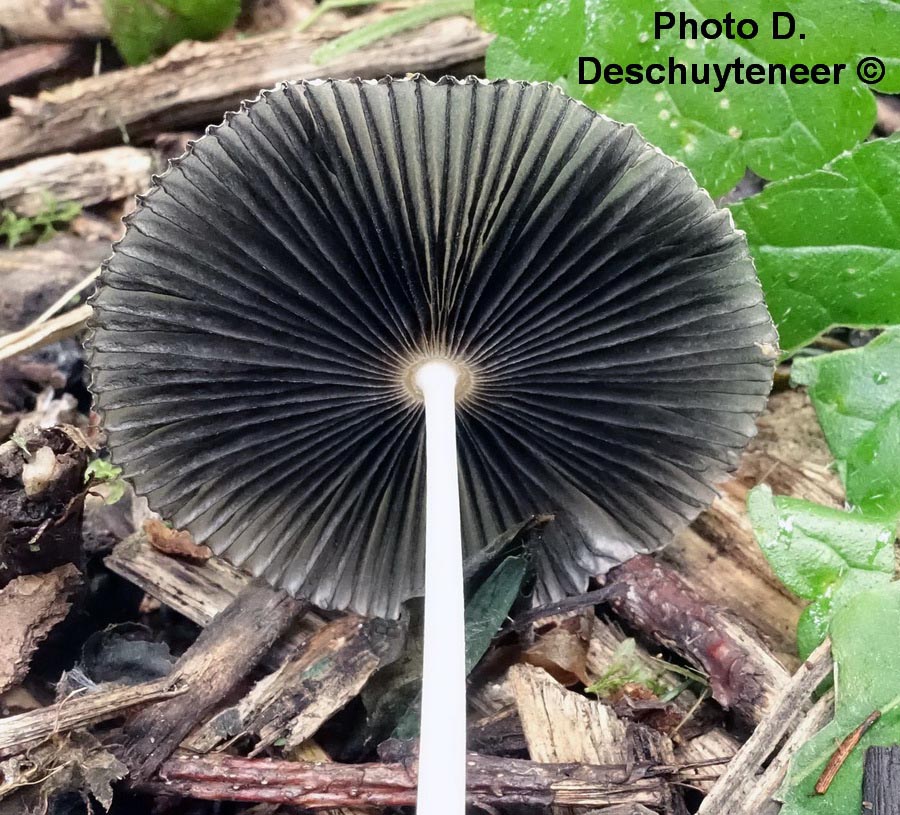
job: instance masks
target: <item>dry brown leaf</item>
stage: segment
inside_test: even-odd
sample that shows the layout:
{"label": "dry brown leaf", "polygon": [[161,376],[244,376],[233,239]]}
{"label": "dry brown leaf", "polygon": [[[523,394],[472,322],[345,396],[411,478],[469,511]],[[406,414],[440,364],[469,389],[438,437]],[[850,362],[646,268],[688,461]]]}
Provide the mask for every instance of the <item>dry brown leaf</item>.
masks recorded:
{"label": "dry brown leaf", "polygon": [[162,553],[200,563],[207,561],[213,555],[209,546],[196,544],[188,531],[170,529],[161,521],[157,519],[147,519],[143,525],[143,529],[153,547]]}
{"label": "dry brown leaf", "polygon": [[539,632],[537,642],[523,653],[522,660],[526,663],[542,668],[564,686],[571,686],[580,683],[588,686],[591,682],[587,668],[587,656],[590,628],[583,613],[543,626]]}
{"label": "dry brown leaf", "polygon": [[27,674],[31,658],[39,643],[47,636],[51,629],[65,618],[71,606],[70,596],[81,583],[81,574],[73,564],[65,564],[48,573],[22,576],[11,581],[0,593],[0,620],[4,621],[0,629],[0,693],[21,681]]}
{"label": "dry brown leaf", "polygon": [[128,768],[103,747],[95,737],[85,732],[76,732],[46,743],[24,755],[17,756],[0,763],[0,795],[9,809],[5,810],[0,803],[0,815],[11,813],[42,813],[48,811],[49,802],[61,794],[72,793],[78,795],[89,809],[88,793],[95,798],[105,812],[109,809],[113,800],[113,783],[125,777]]}

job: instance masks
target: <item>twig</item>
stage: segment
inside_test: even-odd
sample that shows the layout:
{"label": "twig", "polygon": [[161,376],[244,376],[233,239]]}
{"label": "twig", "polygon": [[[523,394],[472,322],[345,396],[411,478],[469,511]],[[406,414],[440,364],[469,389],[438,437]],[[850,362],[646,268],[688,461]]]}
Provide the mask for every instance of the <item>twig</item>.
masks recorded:
{"label": "twig", "polygon": [[521,614],[505,625],[498,636],[528,628],[534,623],[545,618],[583,609],[609,601],[614,591],[609,588],[602,588],[535,608]]}
{"label": "twig", "polygon": [[815,793],[820,796],[825,794],[842,766],[862,737],[882,715],[880,710],[875,710],[853,731],[844,739],[832,755],[814,787]]}
{"label": "twig", "polygon": [[733,709],[749,722],[757,723],[767,714],[791,676],[754,632],[735,617],[714,605],[694,591],[681,575],[670,567],[648,556],[637,556],[611,571],[607,577],[607,590],[611,592],[610,603],[618,615],[646,635],[676,652],[700,668],[708,678],[711,694],[724,708]]}
{"label": "twig", "polygon": [[804,714],[808,699],[833,668],[830,640],[825,640],[801,666],[784,688],[766,718],[762,721],[705,798],[697,815],[719,815],[724,812],[736,811],[747,792],[748,787],[755,783],[761,765],[785,735]]}
{"label": "twig", "polygon": [[829,689],[814,705],[785,741],[782,747],[770,762],[761,776],[757,778],[739,802],[740,809],[731,811],[731,815],[777,815],[781,805],[771,799],[782,785],[793,756],[808,741],[832,718],[834,705],[834,691]]}
{"label": "twig", "polygon": [[91,305],[85,304],[61,315],[27,327],[19,331],[10,333],[0,338],[0,360],[4,360],[25,352],[34,350],[64,338],[74,336],[84,329],[92,313]]}
{"label": "twig", "polygon": [[[139,787],[153,793],[174,793],[199,799],[288,804],[308,808],[410,806],[416,801],[416,764],[373,764],[353,765],[236,758],[219,755],[199,758],[172,758],[160,768],[160,780]],[[669,779],[677,779],[686,767],[645,763],[627,767],[623,765],[545,764],[529,761],[469,754],[467,764],[467,787],[469,802],[480,806],[498,804],[583,806],[602,807],[629,800],[636,791],[652,785],[663,787]]]}
{"label": "twig", "polygon": [[55,734],[76,728],[83,727],[120,715],[122,711],[135,706],[175,697],[187,691],[186,684],[179,684],[168,677],[127,687],[115,686],[102,688],[75,698],[68,698],[54,705],[0,719],[0,758],[23,752]]}

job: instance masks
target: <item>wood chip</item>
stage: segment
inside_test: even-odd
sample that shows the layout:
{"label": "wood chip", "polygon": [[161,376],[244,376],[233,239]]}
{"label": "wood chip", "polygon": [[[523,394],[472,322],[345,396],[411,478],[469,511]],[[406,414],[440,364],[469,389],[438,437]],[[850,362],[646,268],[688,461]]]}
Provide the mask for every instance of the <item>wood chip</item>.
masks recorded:
{"label": "wood chip", "polygon": [[[636,725],[627,725],[619,719],[610,707],[565,689],[542,669],[527,665],[515,665],[510,670],[509,675],[531,759],[536,762],[632,766],[636,760],[634,736],[639,732],[645,734],[647,730]],[[668,792],[657,784],[639,779],[629,779],[619,792],[611,793],[605,804],[638,804],[663,808],[668,802]],[[653,739],[657,755],[650,757],[655,760],[671,761],[671,746],[662,734],[654,733]]]}
{"label": "wood chip", "polygon": [[71,596],[81,584],[81,574],[73,564],[66,564],[44,574],[19,576],[0,591],[0,620],[4,621],[0,629],[0,693],[4,692],[24,679],[28,671],[32,655],[51,630],[66,617],[72,604]]}
{"label": "wood chip", "polygon": [[900,747],[896,746],[886,747],[877,746],[868,748],[865,757],[863,779],[863,797],[862,812],[866,815],[900,815]]}
{"label": "wood chip", "polygon": [[152,151],[128,146],[117,146],[110,148],[80,153],[62,153],[33,160],[0,172],[0,207],[11,209],[21,216],[33,216],[47,209],[48,198],[58,202],[74,202],[87,206],[128,198],[146,190],[150,186],[151,175],[161,169]]}

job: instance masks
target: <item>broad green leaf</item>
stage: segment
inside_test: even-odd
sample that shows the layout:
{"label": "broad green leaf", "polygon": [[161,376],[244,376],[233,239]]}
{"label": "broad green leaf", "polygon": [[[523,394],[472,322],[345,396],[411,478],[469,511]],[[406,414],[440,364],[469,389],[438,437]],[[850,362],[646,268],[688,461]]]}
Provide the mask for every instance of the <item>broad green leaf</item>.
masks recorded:
{"label": "broad green leaf", "polygon": [[829,622],[834,614],[859,593],[890,581],[894,573],[893,524],[866,518],[859,514],[832,509],[803,500],[786,497],[775,497],[768,486],[762,485],[752,490],[748,498],[748,511],[755,535],[773,570],[786,587],[800,597],[811,601],[798,624],[798,647],[804,659],[826,636]]}
{"label": "broad green leaf", "polygon": [[889,517],[900,517],[900,327],[893,327],[862,348],[795,360],[792,369],[792,383],[806,386],[846,487],[848,501],[868,513]]}
{"label": "broad green leaf", "polygon": [[[636,123],[645,137],[690,167],[700,183],[718,195],[730,190],[749,167],[766,179],[780,179],[817,168],[866,137],[874,123],[875,105],[870,89],[856,78],[856,63],[861,56],[881,57],[888,69],[878,88],[882,92],[900,91],[900,5],[880,0],[794,0],[788,5],[806,39],[772,40],[771,0],[747,0],[739,5],[723,0],[672,0],[662,6],[645,0],[476,0],[476,16],[481,25],[498,35],[488,51],[486,66],[488,76],[561,82],[567,91],[615,119]],[[669,57],[686,65],[712,63],[723,65],[739,57],[745,64],[846,63],[838,84],[768,85],[730,84],[718,94],[709,85],[629,84],[578,85],[578,56],[594,56],[603,64],[667,64]],[[731,13],[759,21],[759,34],[753,39],[679,39],[677,30],[664,31],[658,41],[654,37],[654,12],[664,10],[701,20]]]}
{"label": "broad green leaf", "polygon": [[[900,629],[900,584],[892,583],[857,596],[834,615],[831,627],[836,683],[836,707],[834,720],[802,747],[796,755],[778,797],[786,803],[780,815],[845,815],[861,812],[862,769],[865,750],[870,746],[895,744],[900,738],[900,651],[897,647],[897,633]],[[852,751],[825,794],[816,796],[813,788],[837,746],[876,709],[883,714]]]}
{"label": "broad green leaf", "polygon": [[234,23],[240,10],[240,0],[104,0],[104,12],[110,26],[111,37],[122,57],[129,65],[137,65],[163,53],[177,43],[186,39],[207,40],[212,39]]}
{"label": "broad green leaf", "polygon": [[885,517],[900,517],[900,402],[897,403],[882,418],[869,433],[864,436],[848,456],[846,464],[846,487],[848,499],[864,512]]}
{"label": "broad green leaf", "polygon": [[778,327],[782,350],[793,352],[832,326],[877,327],[900,323],[900,200],[895,183],[900,174],[900,137],[867,142],[815,172],[768,186],[763,192],[731,207],[736,225],[745,230],[772,316]]}
{"label": "broad green leaf", "polygon": [[466,674],[470,673],[475,667],[486,652],[493,638],[504,622],[521,590],[528,568],[528,563],[525,557],[507,557],[478,589],[466,604],[465,613],[466,639]]}

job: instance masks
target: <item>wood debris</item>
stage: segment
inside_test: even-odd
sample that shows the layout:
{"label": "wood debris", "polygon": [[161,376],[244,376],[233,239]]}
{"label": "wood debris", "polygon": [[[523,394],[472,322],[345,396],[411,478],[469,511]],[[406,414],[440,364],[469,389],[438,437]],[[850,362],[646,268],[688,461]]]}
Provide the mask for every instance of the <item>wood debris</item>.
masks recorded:
{"label": "wood debris", "polygon": [[896,746],[874,746],[867,749],[865,758],[863,780],[863,807],[862,812],[866,815],[900,815],[900,747]]}
{"label": "wood debris", "polygon": [[0,172],[0,209],[9,208],[21,216],[34,216],[46,208],[48,199],[60,202],[75,202],[83,206],[129,198],[147,189],[153,173],[162,168],[151,150],[122,145],[105,149],[79,153],[62,153],[30,161]]}
{"label": "wood debris", "polygon": [[31,657],[39,644],[57,624],[65,618],[71,606],[71,594],[81,585],[81,574],[73,564],[65,564],[45,574],[19,576],[6,585],[0,592],[0,620],[4,620],[0,632],[0,694],[24,679],[28,671]]}
{"label": "wood debris", "polygon": [[789,680],[789,673],[752,631],[735,617],[701,599],[676,572],[648,556],[638,556],[608,573],[607,586],[613,590],[612,604],[621,618],[692,662],[708,677],[713,697],[727,709],[733,708],[756,724],[770,711],[780,691]]}
{"label": "wood debris", "polygon": [[[142,66],[84,79],[39,95],[8,118],[0,119],[0,163],[85,147],[120,143],[123,128],[134,141],[160,132],[207,124],[226,110],[235,110],[242,100],[254,97],[260,90],[285,80],[320,77],[324,68],[312,62],[311,54],[322,41],[313,33],[280,32],[242,40],[209,43],[183,42],[157,61]],[[324,72],[333,77],[403,75],[413,66],[424,73],[451,73],[482,58],[490,38],[469,19],[455,16],[355,51],[326,67]],[[359,18],[353,27],[384,17],[376,10]]]}
{"label": "wood debris", "polygon": [[24,752],[52,736],[77,728],[84,728],[119,715],[125,710],[159,700],[173,698],[185,692],[188,686],[180,685],[167,678],[132,686],[99,686],[90,692],[70,696],[55,704],[32,711],[0,719],[0,758]]}
{"label": "wood debris", "polygon": [[[370,807],[410,806],[415,804],[416,779],[415,768],[407,763],[351,764],[289,762],[267,759],[236,758],[218,755],[209,757],[173,758],[160,767],[160,781],[142,784],[141,788],[150,791],[170,791],[208,800],[284,803],[311,809],[363,806]],[[601,766],[582,764],[555,764],[470,754],[466,765],[469,803],[480,806],[508,804],[602,808],[605,813],[615,799],[636,789],[647,795],[652,788],[663,789],[667,778],[678,777],[681,767],[651,764]]]}

